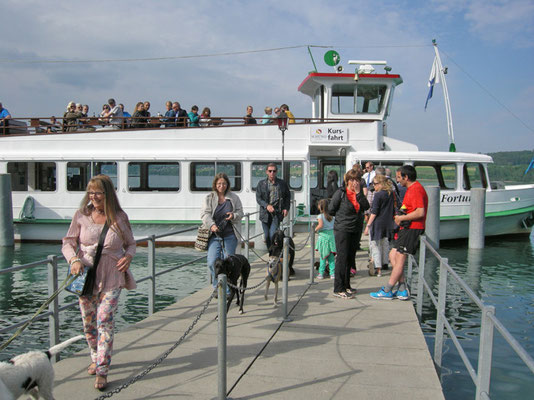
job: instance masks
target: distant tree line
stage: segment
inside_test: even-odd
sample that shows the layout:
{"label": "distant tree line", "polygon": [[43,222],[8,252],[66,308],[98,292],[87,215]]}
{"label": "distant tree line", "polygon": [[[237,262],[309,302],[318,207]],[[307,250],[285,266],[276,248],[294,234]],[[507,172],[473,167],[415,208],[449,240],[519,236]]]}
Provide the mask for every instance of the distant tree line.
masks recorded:
{"label": "distant tree line", "polygon": [[513,151],[490,153],[487,154],[493,158],[494,164],[487,165],[491,181],[519,182],[522,183],[534,183],[534,169],[531,169],[526,175],[524,173],[534,156],[534,151],[524,150],[526,151]]}

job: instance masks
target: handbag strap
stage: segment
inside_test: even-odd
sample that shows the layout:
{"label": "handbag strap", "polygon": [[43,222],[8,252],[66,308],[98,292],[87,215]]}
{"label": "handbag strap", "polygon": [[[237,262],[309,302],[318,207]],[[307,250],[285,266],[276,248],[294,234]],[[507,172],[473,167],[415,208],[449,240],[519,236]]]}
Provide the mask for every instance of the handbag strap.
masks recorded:
{"label": "handbag strap", "polygon": [[98,245],[94,259],[93,267],[96,272],[103,248],[104,241],[108,231],[109,227],[108,223],[106,222],[100,235]]}

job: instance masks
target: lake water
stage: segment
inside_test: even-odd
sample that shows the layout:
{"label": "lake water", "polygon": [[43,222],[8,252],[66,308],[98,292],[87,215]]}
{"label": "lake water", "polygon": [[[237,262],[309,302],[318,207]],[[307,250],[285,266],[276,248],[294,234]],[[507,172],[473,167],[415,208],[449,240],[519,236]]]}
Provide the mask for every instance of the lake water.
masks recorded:
{"label": "lake water", "polygon": [[[528,236],[495,239],[487,238],[485,250],[479,251],[467,251],[466,242],[446,243],[441,245],[440,254],[449,258],[449,263],[485,303],[496,307],[496,315],[532,357],[534,354],[534,236]],[[30,316],[47,299],[46,266],[0,276],[0,325],[5,326]],[[491,392],[491,399],[527,399],[534,390],[534,376],[495,330]],[[476,369],[480,327],[480,312],[458,288],[451,284],[449,277],[448,315],[454,328],[472,363]],[[160,309],[207,286],[207,277],[205,259],[158,278],[157,285],[156,310]],[[474,399],[474,386],[451,340],[447,339],[444,346],[442,382],[445,395],[448,400]],[[147,282],[142,282],[136,291],[123,291],[116,323],[118,330],[147,317]],[[16,244],[14,249],[0,250],[0,269],[45,258],[50,254],[59,254],[61,246],[52,244],[26,244]],[[0,361],[30,349],[48,348],[48,322],[44,320],[33,324],[5,350],[0,353]],[[169,267],[197,257],[201,254],[191,248],[157,248],[157,270],[163,270]],[[81,333],[81,318],[76,307],[61,313],[61,340]],[[435,311],[427,298],[424,306],[422,326],[430,351],[433,351],[433,329],[435,325]],[[133,274],[139,278],[147,275],[147,248],[139,248],[132,266]],[[437,265],[428,259],[426,277],[437,290],[438,279]],[[79,342],[69,348],[66,354],[85,348],[85,343]],[[75,296],[61,293],[60,302],[75,300]],[[10,333],[0,335],[0,344],[11,337]],[[60,277],[62,282],[67,266],[62,262]]]}

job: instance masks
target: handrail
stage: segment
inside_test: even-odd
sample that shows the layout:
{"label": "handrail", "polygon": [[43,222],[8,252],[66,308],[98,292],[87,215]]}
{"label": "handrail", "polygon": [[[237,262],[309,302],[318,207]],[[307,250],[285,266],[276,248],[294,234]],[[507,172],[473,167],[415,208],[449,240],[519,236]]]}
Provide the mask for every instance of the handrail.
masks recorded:
{"label": "handrail", "polygon": [[[427,240],[425,234],[420,237],[420,256],[418,265],[414,257],[410,254],[408,272],[408,281],[411,287],[412,271],[412,266],[414,262],[418,267],[418,285],[416,305],[416,312],[420,320],[422,319],[422,307],[425,291],[436,308],[436,335],[434,351],[434,362],[439,373],[441,367],[441,360],[443,348],[443,329],[446,329],[476,387],[476,400],[483,399],[489,399],[493,344],[493,333],[496,328],[505,340],[534,375],[534,360],[511,334],[495,315],[495,308],[484,303],[448,263],[447,259],[442,257]],[[478,366],[475,370],[446,316],[447,277],[450,273],[456,282],[481,311],[481,325],[480,342],[478,352]],[[438,298],[433,294],[432,289],[424,277],[426,260],[426,249],[440,262]]]}
{"label": "handrail", "polygon": [[[148,292],[148,310],[150,316],[155,312],[155,289],[156,277],[160,276],[184,267],[200,260],[206,257],[206,253],[191,260],[169,268],[163,271],[155,272],[156,239],[196,230],[199,228],[195,226],[187,228],[176,230],[163,234],[147,236],[136,240],[136,244],[148,242],[149,251],[147,255],[148,259],[148,267],[149,275],[136,280],[137,284],[146,281],[150,281]],[[77,301],[59,306],[57,300],[49,306],[49,310],[40,314],[34,321],[50,318],[49,330],[50,346],[54,345],[59,343],[59,313],[76,305]],[[62,255],[50,255],[45,259],[36,261],[26,264],[12,267],[0,270],[0,275],[11,273],[18,271],[32,268],[43,265],[48,265],[48,270],[49,292],[51,287],[57,287],[57,274],[58,264],[57,259]],[[251,237],[248,229],[251,216],[259,213],[259,211],[244,214],[247,229],[244,235],[242,235],[247,253],[245,257],[249,257],[248,249],[250,240],[262,235],[263,231]],[[25,319],[9,326],[0,328],[0,334],[13,330],[25,324],[30,319]]]}
{"label": "handrail", "polygon": [[[168,117],[162,116],[138,117],[118,117],[113,119],[122,120],[120,124],[112,124],[97,116],[76,118],[73,123],[72,118],[55,117],[56,122],[51,122],[51,117],[18,117],[7,120],[7,124],[0,126],[0,137],[8,135],[15,136],[34,134],[40,135],[69,134],[120,130],[124,131],[133,130],[168,129],[183,129],[198,128],[198,126],[189,126],[183,122],[174,123],[173,126],[165,126]],[[244,117],[231,117],[219,116],[210,118],[204,122],[200,120],[200,128],[215,128],[231,126],[245,126],[249,127],[269,125],[276,126],[276,117],[272,117],[270,124],[261,124],[262,117],[254,117],[259,123],[246,125]],[[375,121],[373,120],[354,118],[295,118],[294,125],[305,124],[351,123],[367,123]]]}

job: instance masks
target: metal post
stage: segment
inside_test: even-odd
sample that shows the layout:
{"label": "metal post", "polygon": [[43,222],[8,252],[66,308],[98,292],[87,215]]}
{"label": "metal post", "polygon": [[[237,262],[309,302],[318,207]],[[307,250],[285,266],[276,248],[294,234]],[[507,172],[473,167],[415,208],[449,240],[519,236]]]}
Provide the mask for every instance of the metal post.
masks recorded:
{"label": "metal post", "polygon": [[442,355],[444,332],[444,325],[446,304],[448,271],[444,265],[448,263],[448,259],[442,258],[440,262],[440,276],[439,281],[438,302],[438,306],[436,312],[437,315],[436,320],[436,330],[434,350],[434,361],[439,374],[441,373]]}
{"label": "metal post", "polygon": [[309,284],[314,286],[318,282],[314,282],[315,266],[315,229],[316,223],[312,221],[311,225],[310,234],[310,244],[311,248],[310,261],[310,275]]}
{"label": "metal post", "polygon": [[295,201],[294,196],[295,198],[295,193],[294,191],[290,191],[291,200],[290,203],[290,209],[288,213],[288,217],[289,221],[288,220],[289,226],[289,235],[292,239],[293,237],[293,231],[294,211],[295,207],[294,205]]}
{"label": "metal post", "polygon": [[486,306],[482,309],[480,339],[479,350],[479,355],[477,372],[476,391],[475,399],[483,399],[482,395],[485,394],[489,399],[491,371],[493,344],[493,336],[494,328],[493,323],[490,317],[495,315],[495,306]]}
{"label": "metal post", "polygon": [[227,382],[227,372],[226,368],[227,360],[227,323],[226,306],[227,300],[226,296],[227,290],[227,276],[221,273],[218,277],[218,284],[217,288],[218,292],[218,335],[217,339],[218,359],[218,400],[226,400]]}
{"label": "metal post", "polygon": [[426,248],[425,241],[424,241],[426,237],[423,234],[420,238],[419,260],[418,267],[418,271],[417,294],[416,313],[421,321],[422,319],[422,309],[424,298],[424,284]]}
{"label": "metal post", "polygon": [[[48,310],[51,314],[49,317],[49,342],[51,347],[59,343],[59,334],[60,330],[59,315],[59,301],[57,296],[48,306]],[[51,297],[58,289],[57,255],[50,255],[47,257],[48,261],[47,267],[48,271],[48,296]],[[53,357],[53,361],[59,361],[59,354]]]}
{"label": "metal post", "polygon": [[434,249],[438,250],[440,243],[440,188],[436,186],[432,186],[425,188],[428,196],[428,208],[426,217],[425,230],[425,234],[429,243],[431,244]]}
{"label": "metal post", "polygon": [[408,255],[408,263],[407,274],[407,278],[406,282],[411,291],[412,284],[413,266],[413,262],[414,260],[413,255]]}
{"label": "metal post", "polygon": [[12,203],[11,180],[11,174],[0,174],[0,246],[14,246],[14,239],[13,216]]}
{"label": "metal post", "polygon": [[250,239],[250,215],[248,212],[245,216],[245,255],[247,259],[249,259],[249,255],[250,249],[249,245]]}
{"label": "metal post", "polygon": [[289,263],[289,238],[285,236],[284,240],[283,255],[283,317],[279,319],[285,322],[289,322],[293,320],[288,316],[288,291],[289,269],[288,265]]}
{"label": "metal post", "polygon": [[148,313],[150,317],[155,311],[155,298],[156,290],[155,259],[156,255],[155,248],[155,235],[151,235],[148,240],[148,274],[150,278],[149,280],[148,293]]}
{"label": "metal post", "polygon": [[485,206],[486,190],[483,188],[472,188],[470,192],[470,206],[469,229],[469,233],[468,248],[479,249],[484,248],[484,239],[485,217]]}

